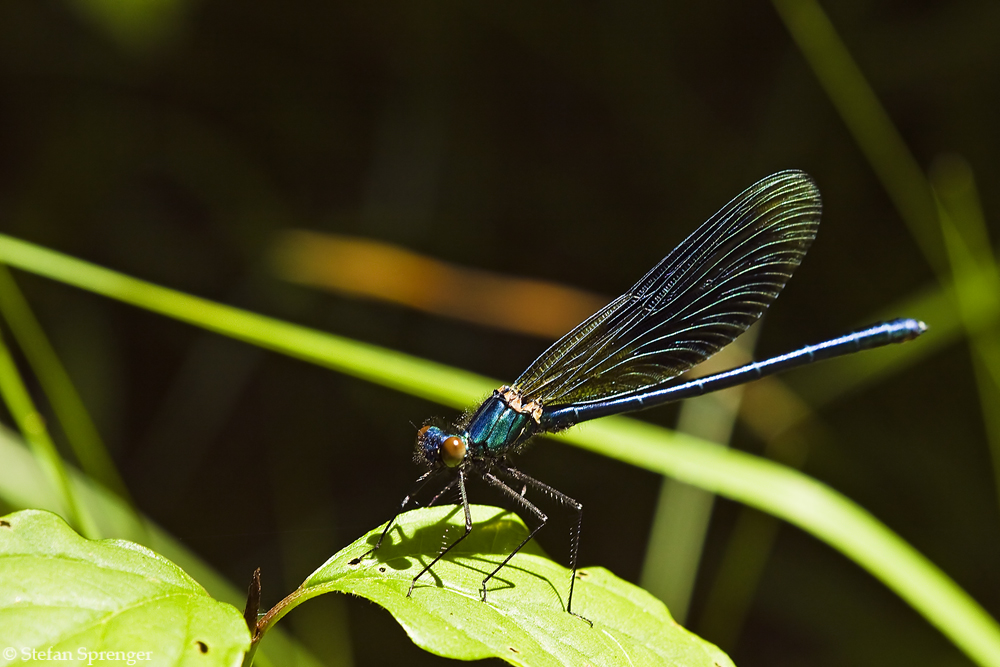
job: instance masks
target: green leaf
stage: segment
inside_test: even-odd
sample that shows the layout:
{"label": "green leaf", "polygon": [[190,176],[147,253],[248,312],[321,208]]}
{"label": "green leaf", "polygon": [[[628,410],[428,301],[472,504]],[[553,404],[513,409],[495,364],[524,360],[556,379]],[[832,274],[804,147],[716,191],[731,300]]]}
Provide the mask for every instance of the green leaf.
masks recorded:
{"label": "green leaf", "polygon": [[514,514],[496,507],[472,505],[473,532],[419,580],[410,597],[406,597],[412,578],[448,544],[464,534],[464,514],[459,506],[420,509],[401,515],[380,549],[352,566],[351,562],[373,547],[383,528],[375,529],[339,553],[310,576],[274,620],[305,599],[333,590],[352,593],[376,602],[391,613],[418,646],[444,657],[469,660],[498,657],[520,666],[659,665],[722,667],[733,664],[722,651],[682,628],[671,617],[663,603],[641,589],[598,567],[579,570],[574,593],[574,610],[593,621],[593,627],[564,610],[571,572],[548,558],[532,541],[489,583],[485,604],[480,598],[481,582],[528,533],[524,523]]}
{"label": "green leaf", "polygon": [[[136,666],[175,665],[224,666],[239,665],[251,639],[239,610],[210,598],[203,588],[174,564],[144,547],[122,540],[89,541],[76,534],[57,515],[31,509],[0,517],[0,665],[20,663],[36,651],[36,659],[68,661],[72,664],[127,664],[130,651]],[[125,652],[118,660],[93,655],[102,651]]]}

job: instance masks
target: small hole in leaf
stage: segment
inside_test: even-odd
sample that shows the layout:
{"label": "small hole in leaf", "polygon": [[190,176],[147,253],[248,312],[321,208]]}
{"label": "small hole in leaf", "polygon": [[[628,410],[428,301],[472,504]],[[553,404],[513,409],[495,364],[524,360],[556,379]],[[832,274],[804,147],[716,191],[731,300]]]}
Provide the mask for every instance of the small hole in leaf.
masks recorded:
{"label": "small hole in leaf", "polygon": [[516,654],[519,654],[519,652],[516,648],[512,647],[509,647],[509,650],[512,652]]}
{"label": "small hole in leaf", "polygon": [[352,566],[357,565],[360,563],[360,557],[351,560],[348,564]]}
{"label": "small hole in leaf", "polygon": [[381,566],[378,568],[380,573],[384,573],[386,570],[387,569],[383,566]]}
{"label": "small hole in leaf", "polygon": [[196,643],[201,653],[205,654],[206,653],[207,653],[209,649],[207,644],[201,641],[196,641]]}
{"label": "small hole in leaf", "polygon": [[11,527],[11,523],[5,520],[0,520],[0,527],[7,528]]}

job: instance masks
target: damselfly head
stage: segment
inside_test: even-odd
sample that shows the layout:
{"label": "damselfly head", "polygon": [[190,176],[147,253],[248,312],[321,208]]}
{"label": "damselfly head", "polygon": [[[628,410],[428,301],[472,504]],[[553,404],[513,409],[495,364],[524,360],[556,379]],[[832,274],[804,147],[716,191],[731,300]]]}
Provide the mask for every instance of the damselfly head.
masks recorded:
{"label": "damselfly head", "polygon": [[415,456],[418,462],[422,462],[431,467],[446,466],[452,468],[456,467],[462,463],[468,450],[465,440],[460,436],[450,434],[436,426],[425,425],[418,431]]}

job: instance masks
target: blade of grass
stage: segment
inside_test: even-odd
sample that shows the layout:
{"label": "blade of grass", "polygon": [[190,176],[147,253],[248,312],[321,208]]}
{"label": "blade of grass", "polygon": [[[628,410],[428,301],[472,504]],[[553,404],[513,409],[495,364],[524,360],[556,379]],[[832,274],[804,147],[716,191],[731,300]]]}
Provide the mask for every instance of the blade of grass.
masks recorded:
{"label": "blade of grass", "polygon": [[71,448],[84,472],[126,500],[129,494],[93,422],[71,380],[30,307],[7,268],[0,264],[0,310],[37,379],[62,427]]}
{"label": "blade of grass", "polygon": [[[663,474],[762,510],[790,522],[820,538],[862,566],[912,606],[979,665],[1000,665],[1000,625],[953,581],[887,527],[841,494],[797,471],[751,455],[708,445],[701,440],[618,416],[605,419],[554,437],[630,464]],[[393,351],[331,335],[170,290],[4,235],[0,235],[0,261],[238,339],[460,409],[499,384],[493,380]]]}
{"label": "blade of grass", "polygon": [[1000,664],[1000,625],[951,579],[871,514],[831,488],[791,468],[745,453],[715,446],[707,446],[700,440],[624,417],[609,417],[556,437],[585,449],[672,477],[764,511],[802,528],[835,548],[875,576],[931,622],[974,661],[983,666]]}
{"label": "blade of grass", "polygon": [[[724,550],[713,581],[705,597],[702,614],[696,625],[698,632],[726,650],[735,648],[768,561],[781,525],[775,517],[744,505],[740,510]],[[830,440],[830,436],[815,417],[799,420],[794,429],[783,429],[767,440],[764,455],[768,459],[796,469],[803,467],[810,451],[817,441]]]}
{"label": "blade of grass", "polygon": [[[967,302],[960,316],[954,297],[949,296],[950,286],[943,288],[933,285],[919,291],[863,321],[889,320],[904,313],[932,324],[933,334],[906,345],[883,349],[877,354],[845,357],[836,363],[815,365],[808,372],[791,374],[786,384],[764,380],[748,386],[741,408],[741,418],[766,443],[765,456],[798,468],[817,439],[830,439],[816,418],[813,408],[833,401],[846,394],[874,384],[891,373],[896,373],[960,339],[966,331],[975,331],[977,336],[989,336],[992,319],[992,308],[982,300]],[[700,632],[727,650],[734,647],[776,536],[778,525],[772,516],[760,514],[751,508],[743,508],[739,513],[714,581],[710,586],[697,627]],[[967,290],[987,289],[993,278],[991,272],[977,268],[962,279]],[[771,453],[790,448],[792,457]],[[791,389],[801,393],[800,399]]]}
{"label": "blade of grass", "polygon": [[[953,157],[939,160],[932,175],[939,208],[939,218],[952,273],[955,277],[954,294],[960,317],[967,331],[973,354],[972,363],[992,459],[997,490],[1000,494],[1000,412],[997,408],[1000,403],[1000,337],[996,336],[1000,317],[1000,276],[976,192],[971,170],[963,160]],[[978,312],[987,312],[993,316],[983,326],[973,327]]]}
{"label": "blade of grass", "polygon": [[[993,295],[986,304],[978,303],[975,311],[988,313],[988,319],[993,322],[1000,314],[1000,282],[974,191],[970,169],[966,178],[972,197],[958,203],[956,211],[964,220],[960,231],[948,217],[953,213],[940,206],[930,183],[828,18],[816,0],[773,0],[773,4],[860,148],[866,156],[942,285],[955,281],[955,290],[945,292],[955,303],[961,322],[976,353],[977,382],[984,422],[991,441],[990,451],[994,464],[996,489],[1000,498],[1000,420],[995,415],[1000,392],[1000,349],[995,336],[979,337],[970,313],[972,301],[982,302],[981,294]],[[965,244],[962,231],[979,242]],[[979,248],[978,257],[972,258],[969,248]],[[979,284],[976,288],[967,287],[973,279]],[[972,277],[978,273],[983,281]]]}
{"label": "blade of grass", "polygon": [[922,170],[826,14],[816,0],[773,0],[773,5],[860,148],[867,158],[930,264],[941,280],[947,276],[947,263],[937,221],[932,193]]}
{"label": "blade of grass", "polygon": [[694,631],[730,653],[735,649],[765,570],[781,525],[777,518],[744,506],[739,513],[732,529],[715,576],[705,597],[702,614],[694,626],[689,625]]}
{"label": "blade of grass", "polygon": [[110,270],[0,233],[0,262],[99,294],[239,340],[392,388],[414,394],[414,378],[420,378],[420,396],[459,409],[466,407],[472,397],[481,397],[498,385],[479,376],[376,346],[328,334],[169,289]]}
{"label": "blade of grass", "polygon": [[[786,384],[769,378],[748,385],[741,406],[741,419],[765,444],[764,457],[799,469],[818,441],[832,442],[832,438],[820,422],[814,408],[854,391],[876,384],[879,380],[913,365],[938,350],[959,340],[964,331],[953,300],[935,284],[867,318],[865,322],[891,319],[904,313],[932,323],[933,336],[926,336],[907,345],[884,349],[873,355],[854,355],[841,359],[836,363],[814,365],[807,372],[791,374]],[[749,507],[742,507],[739,512],[713,581],[710,585],[696,626],[703,635],[727,650],[735,647],[780,527],[773,516],[760,513]],[[977,317],[982,321],[986,315],[977,311]]]}
{"label": "blade of grass", "polygon": [[40,414],[36,409],[7,346],[0,336],[0,395],[25,438],[41,461],[48,481],[59,495],[61,510],[69,524],[75,527],[83,535],[91,539],[98,539],[100,535],[93,519],[82,505],[70,483],[64,463],[50,437]]}
{"label": "blade of grass", "polygon": [[[904,346],[887,348],[872,355],[851,355],[834,363],[811,366],[809,372],[792,373],[785,384],[763,380],[749,385],[741,406],[741,418],[765,442],[765,457],[799,468],[817,439],[831,440],[815,416],[814,408],[875,383],[892,373],[896,373],[960,339],[966,330],[985,331],[990,321],[989,308],[980,303],[973,303],[961,318],[948,289],[933,284],[867,318],[865,322],[891,319],[904,313],[930,323],[933,333]],[[698,620],[697,629],[725,649],[734,648],[776,536],[778,525],[771,516],[761,514],[750,508],[742,508],[703,606],[704,616]],[[980,285],[990,280],[990,276],[981,271],[967,278],[969,285]]]}
{"label": "blade of grass", "polygon": [[[663,480],[651,530],[639,584],[665,602],[677,622],[685,623],[700,564],[714,503],[714,494],[667,477]],[[744,387],[734,388],[683,401],[678,419],[677,430],[723,447],[728,446],[736,420]],[[755,326],[699,369],[706,374],[741,365],[751,360],[751,351],[761,328]]]}

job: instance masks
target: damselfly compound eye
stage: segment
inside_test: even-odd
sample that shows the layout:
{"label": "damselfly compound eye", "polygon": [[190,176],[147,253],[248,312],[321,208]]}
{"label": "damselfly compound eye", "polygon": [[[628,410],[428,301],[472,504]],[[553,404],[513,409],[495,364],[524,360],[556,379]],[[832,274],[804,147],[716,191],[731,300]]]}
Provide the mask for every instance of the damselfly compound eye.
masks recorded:
{"label": "damselfly compound eye", "polygon": [[455,467],[459,465],[465,457],[466,449],[466,444],[462,439],[456,436],[452,436],[445,439],[441,446],[441,460],[449,467]]}

